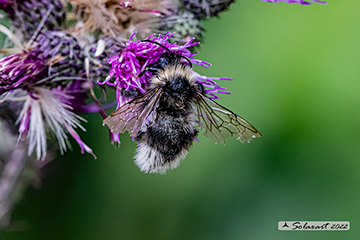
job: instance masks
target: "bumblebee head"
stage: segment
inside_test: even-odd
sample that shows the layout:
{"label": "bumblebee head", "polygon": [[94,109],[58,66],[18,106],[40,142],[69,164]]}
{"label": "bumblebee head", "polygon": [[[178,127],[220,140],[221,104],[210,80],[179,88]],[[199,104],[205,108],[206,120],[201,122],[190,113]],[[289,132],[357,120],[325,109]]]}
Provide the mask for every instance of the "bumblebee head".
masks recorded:
{"label": "bumblebee head", "polygon": [[163,89],[164,91],[169,93],[170,94],[182,96],[182,95],[186,95],[187,92],[191,89],[191,85],[188,79],[187,79],[183,76],[179,75],[175,75],[170,77],[169,81],[165,82],[165,84],[163,87]]}

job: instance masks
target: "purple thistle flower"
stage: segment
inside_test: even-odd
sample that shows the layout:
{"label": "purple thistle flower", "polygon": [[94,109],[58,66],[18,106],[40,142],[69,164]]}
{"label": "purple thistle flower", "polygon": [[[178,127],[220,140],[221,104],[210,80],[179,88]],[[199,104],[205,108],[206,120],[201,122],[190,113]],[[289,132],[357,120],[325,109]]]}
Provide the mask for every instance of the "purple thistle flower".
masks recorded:
{"label": "purple thistle flower", "polygon": [[[136,33],[134,33],[127,42],[127,45],[120,55],[113,56],[108,60],[112,67],[109,75],[104,82],[97,82],[101,85],[107,84],[117,88],[116,94],[117,96],[117,107],[119,107],[131,99],[128,98],[121,95],[122,88],[126,91],[133,91],[142,94],[148,89],[151,80],[152,74],[151,72],[146,72],[143,76],[139,77],[138,76],[145,68],[159,60],[159,59],[166,50],[158,45],[148,42],[143,42],[139,40],[132,42],[130,41]],[[208,68],[212,65],[208,62],[196,59],[193,57],[198,53],[191,53],[188,48],[199,44],[198,42],[192,43],[193,39],[192,39],[183,45],[179,45],[176,43],[169,43],[169,39],[176,33],[166,33],[163,37],[160,35],[156,37],[153,34],[145,38],[157,42],[176,54],[189,58],[192,64],[193,64]],[[202,76],[196,73],[197,75],[196,80],[204,85],[206,93],[213,99],[221,98],[216,95],[217,93],[231,94],[226,89],[220,86],[216,81],[219,80],[232,80],[229,78],[218,78]],[[109,81],[114,77],[115,81]]]}
{"label": "purple thistle flower", "polygon": [[0,60],[0,74],[1,79],[0,84],[0,95],[12,90],[19,89],[27,90],[30,84],[31,86],[40,79],[44,78],[46,75],[46,64],[43,59],[39,58],[35,52],[24,52],[10,55]]}
{"label": "purple thistle flower", "polygon": [[310,3],[309,1],[299,0],[263,0],[261,1],[267,2],[278,3],[282,2],[289,3],[296,3],[302,5],[309,5],[313,3],[313,2],[321,4],[323,4],[327,5],[327,2],[322,1],[318,0],[310,0]]}
{"label": "purple thistle flower", "polygon": [[20,140],[25,135],[28,142],[28,156],[35,152],[38,159],[45,159],[47,151],[47,132],[50,131],[55,135],[59,144],[61,154],[65,151],[69,145],[67,134],[68,133],[77,141],[82,150],[92,154],[92,150],[80,139],[74,129],[79,128],[85,131],[79,121],[86,121],[75,114],[76,111],[82,110],[85,103],[87,92],[91,85],[86,79],[81,77],[85,71],[84,56],[75,38],[62,32],[56,31],[51,32],[49,31],[38,36],[34,47],[8,56],[0,60],[0,103],[8,100],[22,102],[23,104],[22,109],[18,117]]}

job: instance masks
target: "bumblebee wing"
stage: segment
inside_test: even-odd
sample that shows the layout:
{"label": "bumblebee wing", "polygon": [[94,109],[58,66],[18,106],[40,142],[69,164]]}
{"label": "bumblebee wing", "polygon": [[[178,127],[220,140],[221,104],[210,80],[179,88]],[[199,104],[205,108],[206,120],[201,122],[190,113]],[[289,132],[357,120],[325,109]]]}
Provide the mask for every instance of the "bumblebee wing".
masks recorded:
{"label": "bumblebee wing", "polygon": [[225,139],[228,137],[235,137],[243,143],[249,142],[254,138],[258,137],[262,137],[259,131],[252,125],[244,119],[230,110],[222,106],[214,101],[199,93],[197,97],[197,111],[199,127],[205,129],[204,135],[212,139],[216,142],[220,142],[225,143]]}
{"label": "bumblebee wing", "polygon": [[146,126],[155,119],[156,115],[156,111],[155,110],[158,104],[159,97],[161,96],[162,92],[161,88],[155,88],[149,90],[142,95],[127,103],[123,105],[115,111],[108,116],[103,122],[104,126],[106,124],[112,132],[117,133],[123,133],[126,131],[128,131],[130,135],[136,137],[139,131],[142,130],[146,131]]}

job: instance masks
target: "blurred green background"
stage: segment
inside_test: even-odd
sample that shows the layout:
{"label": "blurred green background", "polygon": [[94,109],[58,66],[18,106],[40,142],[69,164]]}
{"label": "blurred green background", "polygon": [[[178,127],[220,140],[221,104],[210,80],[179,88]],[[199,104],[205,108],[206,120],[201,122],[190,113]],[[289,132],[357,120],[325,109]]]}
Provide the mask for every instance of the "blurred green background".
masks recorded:
{"label": "blurred green background", "polygon": [[[21,224],[25,230],[5,233],[4,240],[56,240],[101,239],[152,240],[247,239],[252,240],[267,239],[358,239],[360,232],[360,73],[360,0],[330,1],[328,6],[317,4],[307,6],[265,3],[259,0],[239,0],[219,19],[213,19],[205,23],[206,34],[197,58],[212,62],[213,66],[210,70],[196,68],[202,75],[232,77],[234,81],[221,83],[233,93],[223,97],[219,102],[244,117],[260,130],[264,137],[244,145],[233,139],[229,139],[226,146],[216,144],[201,135],[179,168],[165,175],[148,175],[139,171],[132,159],[136,144],[124,133],[119,150],[109,143],[107,129],[101,126],[101,116],[94,115],[88,118],[87,132],[82,135],[99,158],[95,161],[90,154],[80,155],[78,146],[73,142],[74,151],[56,159],[46,168],[42,188],[30,189],[14,211],[13,219]],[[351,221],[351,231],[333,232],[286,232],[277,230],[277,224],[279,220]]]}

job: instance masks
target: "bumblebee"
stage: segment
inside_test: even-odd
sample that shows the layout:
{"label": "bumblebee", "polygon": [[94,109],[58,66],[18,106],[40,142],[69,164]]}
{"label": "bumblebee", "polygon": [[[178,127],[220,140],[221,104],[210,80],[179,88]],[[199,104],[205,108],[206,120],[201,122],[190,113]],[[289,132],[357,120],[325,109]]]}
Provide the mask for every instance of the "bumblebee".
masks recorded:
{"label": "bumblebee", "polygon": [[[150,87],[144,94],[135,96],[133,100],[123,105],[105,119],[103,123],[107,125],[113,133],[123,133],[127,131],[138,140],[138,147],[134,158],[141,171],[148,173],[164,173],[169,169],[176,168],[186,156],[198,133],[197,127],[205,130],[204,135],[222,144],[227,137],[235,137],[243,143],[248,142],[257,137],[261,137],[260,132],[246,120],[206,96],[204,86],[197,81],[190,60],[183,56],[174,53],[164,46],[151,40],[144,40],[158,45],[167,50],[156,63],[146,68],[139,76],[143,75],[146,71],[150,71],[152,75]],[[188,64],[183,63],[182,58],[187,60]]]}

